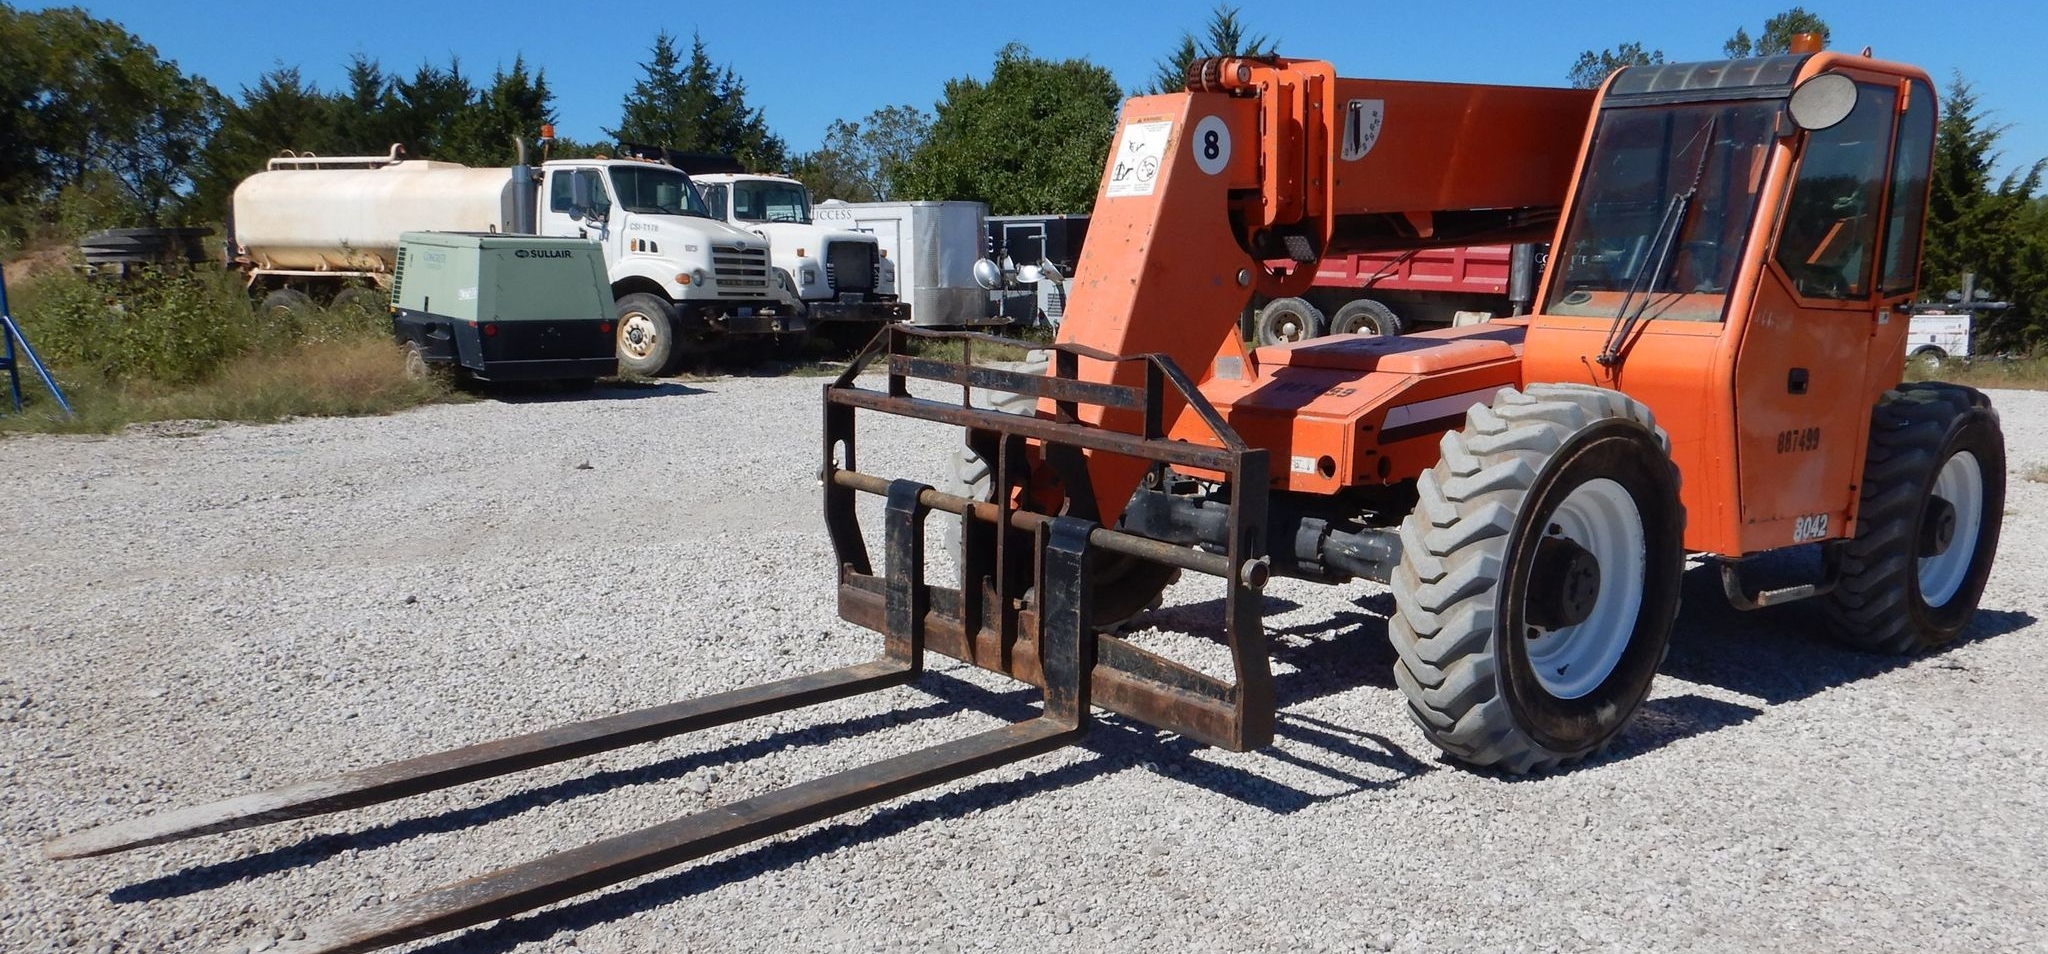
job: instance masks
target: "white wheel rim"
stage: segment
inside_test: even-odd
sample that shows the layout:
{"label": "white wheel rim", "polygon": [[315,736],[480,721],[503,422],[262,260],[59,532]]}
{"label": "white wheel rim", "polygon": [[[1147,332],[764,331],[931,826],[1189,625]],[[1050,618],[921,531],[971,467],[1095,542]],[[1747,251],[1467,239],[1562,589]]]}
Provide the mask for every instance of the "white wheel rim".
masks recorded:
{"label": "white wheel rim", "polygon": [[619,325],[619,339],[622,349],[633,358],[644,359],[653,351],[658,337],[655,323],[644,314],[632,313]]}
{"label": "white wheel rim", "polygon": [[1939,607],[1948,603],[1962,587],[1972,564],[1983,517],[1983,478],[1981,464],[1971,451],[1960,451],[1945,460],[1930,495],[1945,500],[1955,509],[1955,532],[1948,546],[1942,553],[1918,559],[1919,588],[1923,602],[1932,607]]}
{"label": "white wheel rim", "polygon": [[[1560,504],[1543,531],[1548,535],[1566,537],[1592,554],[1600,567],[1599,589],[1591,614],[1580,623],[1549,631],[1529,625],[1524,633],[1528,662],[1544,691],[1559,699],[1576,699],[1591,693],[1604,682],[1624,655],[1634,631],[1646,582],[1647,549],[1640,511],[1629,492],[1613,479],[1595,478],[1574,489]],[[1548,595],[1529,593],[1524,600]]]}
{"label": "white wheel rim", "polygon": [[1298,320],[1292,317],[1284,317],[1275,322],[1275,338],[1284,342],[1292,342],[1301,340],[1303,326]]}

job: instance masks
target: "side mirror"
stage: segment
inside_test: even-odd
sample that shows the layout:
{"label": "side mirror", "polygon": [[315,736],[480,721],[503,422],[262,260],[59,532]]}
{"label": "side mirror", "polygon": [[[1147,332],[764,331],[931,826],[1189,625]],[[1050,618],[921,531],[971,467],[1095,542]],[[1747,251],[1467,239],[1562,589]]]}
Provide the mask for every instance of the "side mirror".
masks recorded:
{"label": "side mirror", "polygon": [[1807,80],[1794,89],[1787,104],[1788,112],[1795,125],[1804,130],[1815,131],[1831,128],[1846,119],[1854,109],[1857,99],[1857,85],[1849,76],[1837,73],[1823,73]]}
{"label": "side mirror", "polygon": [[602,185],[596,180],[596,174],[588,170],[577,170],[571,173],[571,218],[601,221],[605,218],[604,204],[598,200],[602,195]]}

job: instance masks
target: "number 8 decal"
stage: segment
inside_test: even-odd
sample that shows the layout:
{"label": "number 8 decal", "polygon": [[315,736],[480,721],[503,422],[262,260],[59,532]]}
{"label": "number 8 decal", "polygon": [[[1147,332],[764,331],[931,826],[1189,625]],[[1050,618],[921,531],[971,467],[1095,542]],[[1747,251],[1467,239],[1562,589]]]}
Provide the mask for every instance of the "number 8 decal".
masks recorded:
{"label": "number 8 decal", "polygon": [[1196,124],[1192,143],[1197,166],[1207,175],[1219,175],[1229,163],[1231,148],[1230,130],[1219,116],[1207,116]]}

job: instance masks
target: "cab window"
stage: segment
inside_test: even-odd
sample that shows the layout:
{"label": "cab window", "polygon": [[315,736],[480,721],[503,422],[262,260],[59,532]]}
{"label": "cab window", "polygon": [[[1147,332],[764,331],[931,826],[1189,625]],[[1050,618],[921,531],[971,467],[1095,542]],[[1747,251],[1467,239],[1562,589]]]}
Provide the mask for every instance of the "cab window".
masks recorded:
{"label": "cab window", "polygon": [[716,219],[723,220],[727,219],[727,189],[724,185],[714,184],[702,185],[703,196],[711,217]]}
{"label": "cab window", "polygon": [[573,206],[572,173],[566,170],[553,173],[549,178],[550,184],[550,211],[565,213],[571,212]]}
{"label": "cab window", "polygon": [[1909,86],[1907,107],[1900,122],[1892,170],[1892,191],[1887,224],[1882,290],[1886,297],[1914,293],[1921,253],[1934,129],[1934,95],[1928,84],[1916,79]]}
{"label": "cab window", "polygon": [[1787,203],[1774,258],[1802,297],[1848,301],[1869,298],[1873,276],[1896,99],[1894,88],[1859,83],[1857,102],[1849,117],[1830,128],[1809,133]]}

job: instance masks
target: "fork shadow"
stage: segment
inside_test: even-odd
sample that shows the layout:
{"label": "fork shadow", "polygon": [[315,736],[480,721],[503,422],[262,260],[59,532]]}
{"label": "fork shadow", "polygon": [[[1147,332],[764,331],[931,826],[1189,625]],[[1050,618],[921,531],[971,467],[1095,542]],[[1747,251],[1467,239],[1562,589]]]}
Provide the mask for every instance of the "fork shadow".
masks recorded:
{"label": "fork shadow", "polygon": [[[815,746],[861,735],[893,725],[973,711],[1016,722],[1037,716],[1042,693],[1028,686],[996,692],[956,678],[927,678],[914,684],[933,698],[928,704],[779,732],[753,741],[625,769],[607,770],[508,795],[473,808],[455,809],[348,832],[327,832],[255,855],[191,867],[113,890],[108,899],[122,905],[188,895],[320,863],[346,852],[367,852],[425,836],[457,831],[511,818],[543,807],[627,787],[673,781],[700,769],[741,763],[793,748]],[[1372,778],[1302,755],[1273,748],[1261,754],[1350,786],[1335,793],[1318,794],[1270,779],[1253,770],[1194,757],[1207,746],[1110,714],[1100,714],[1076,746],[1097,756],[1089,773],[1052,784],[985,783],[972,789],[988,796],[977,807],[1136,767],[1154,769],[1167,764],[1184,780],[1243,803],[1284,815],[1355,792],[1391,786],[1433,768],[1384,737],[1308,720],[1283,720],[1276,733],[1280,739],[1394,773],[1390,779]],[[884,827],[871,836],[877,839],[899,829]]]}

